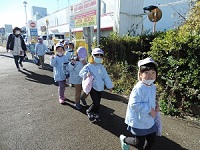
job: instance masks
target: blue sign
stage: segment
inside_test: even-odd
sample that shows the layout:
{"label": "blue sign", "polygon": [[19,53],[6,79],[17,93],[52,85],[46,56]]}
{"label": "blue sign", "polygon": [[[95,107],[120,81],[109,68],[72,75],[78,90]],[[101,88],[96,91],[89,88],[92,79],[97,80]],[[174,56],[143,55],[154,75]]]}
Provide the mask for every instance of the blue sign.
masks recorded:
{"label": "blue sign", "polygon": [[38,36],[38,32],[37,29],[30,29],[30,36]]}

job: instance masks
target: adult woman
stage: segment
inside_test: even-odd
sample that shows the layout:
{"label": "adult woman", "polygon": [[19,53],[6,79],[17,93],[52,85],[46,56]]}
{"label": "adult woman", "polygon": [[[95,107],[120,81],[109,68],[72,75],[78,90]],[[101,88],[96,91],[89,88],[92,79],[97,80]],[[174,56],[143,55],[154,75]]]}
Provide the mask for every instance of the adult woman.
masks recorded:
{"label": "adult woman", "polygon": [[20,64],[20,67],[23,67],[22,60],[23,62],[25,52],[27,49],[24,41],[22,36],[20,35],[21,31],[21,29],[17,27],[16,26],[13,30],[13,34],[10,34],[8,38],[6,47],[7,53],[10,49],[10,51],[14,58],[15,64],[19,72],[20,69],[19,66]]}

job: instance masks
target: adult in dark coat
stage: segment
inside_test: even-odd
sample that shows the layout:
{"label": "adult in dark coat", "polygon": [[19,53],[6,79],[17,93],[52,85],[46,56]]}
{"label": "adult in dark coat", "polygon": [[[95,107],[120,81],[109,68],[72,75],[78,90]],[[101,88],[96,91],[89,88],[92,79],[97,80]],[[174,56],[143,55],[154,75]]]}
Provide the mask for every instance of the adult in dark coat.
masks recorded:
{"label": "adult in dark coat", "polygon": [[6,47],[7,53],[10,49],[10,51],[14,58],[15,63],[18,70],[18,71],[20,70],[19,66],[20,64],[20,67],[23,67],[22,61],[24,60],[25,51],[27,50],[25,43],[22,36],[21,35],[21,29],[17,27],[16,26],[13,30],[13,34],[10,34],[8,38]]}

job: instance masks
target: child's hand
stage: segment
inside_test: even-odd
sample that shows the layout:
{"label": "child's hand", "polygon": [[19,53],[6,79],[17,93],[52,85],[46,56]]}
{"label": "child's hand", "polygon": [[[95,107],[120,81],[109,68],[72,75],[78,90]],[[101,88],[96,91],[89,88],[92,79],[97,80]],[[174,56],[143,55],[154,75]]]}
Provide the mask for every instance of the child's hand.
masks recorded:
{"label": "child's hand", "polygon": [[81,61],[83,65],[86,65],[86,60],[83,60]]}
{"label": "child's hand", "polygon": [[88,71],[87,76],[88,77],[91,75]]}
{"label": "child's hand", "polygon": [[54,55],[53,53],[51,57],[53,60],[55,56]]}
{"label": "child's hand", "polygon": [[76,64],[76,60],[72,59],[74,60],[71,60],[71,63]]}
{"label": "child's hand", "polygon": [[156,104],[155,110],[158,112],[160,111],[159,103],[157,101]]}
{"label": "child's hand", "polygon": [[151,114],[152,118],[156,118],[155,117],[157,113],[157,111],[155,111],[152,107],[150,113],[150,116]]}

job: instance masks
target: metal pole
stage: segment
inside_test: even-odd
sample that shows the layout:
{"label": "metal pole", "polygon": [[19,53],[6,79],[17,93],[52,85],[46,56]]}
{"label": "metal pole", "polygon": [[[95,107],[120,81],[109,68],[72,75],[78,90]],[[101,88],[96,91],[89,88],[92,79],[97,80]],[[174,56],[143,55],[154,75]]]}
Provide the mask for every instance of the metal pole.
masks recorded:
{"label": "metal pole", "polygon": [[59,12],[59,0],[57,0],[58,10]]}
{"label": "metal pole", "polygon": [[97,0],[97,47],[99,47],[100,43],[100,27],[101,13],[101,0]]}
{"label": "metal pole", "polygon": [[29,40],[28,27],[27,18],[26,5],[29,4],[25,1],[23,2],[25,9],[26,21],[26,29],[27,39]]}
{"label": "metal pole", "polygon": [[156,31],[156,25],[157,19],[156,21],[157,13],[157,9],[157,8],[153,10],[155,10],[154,14],[154,18],[153,29],[153,33],[157,32]]}
{"label": "metal pole", "polygon": [[72,38],[71,33],[72,35],[71,30],[71,17],[70,19],[71,13],[70,4],[70,0],[68,0],[68,5],[69,19],[69,40],[72,41]]}

